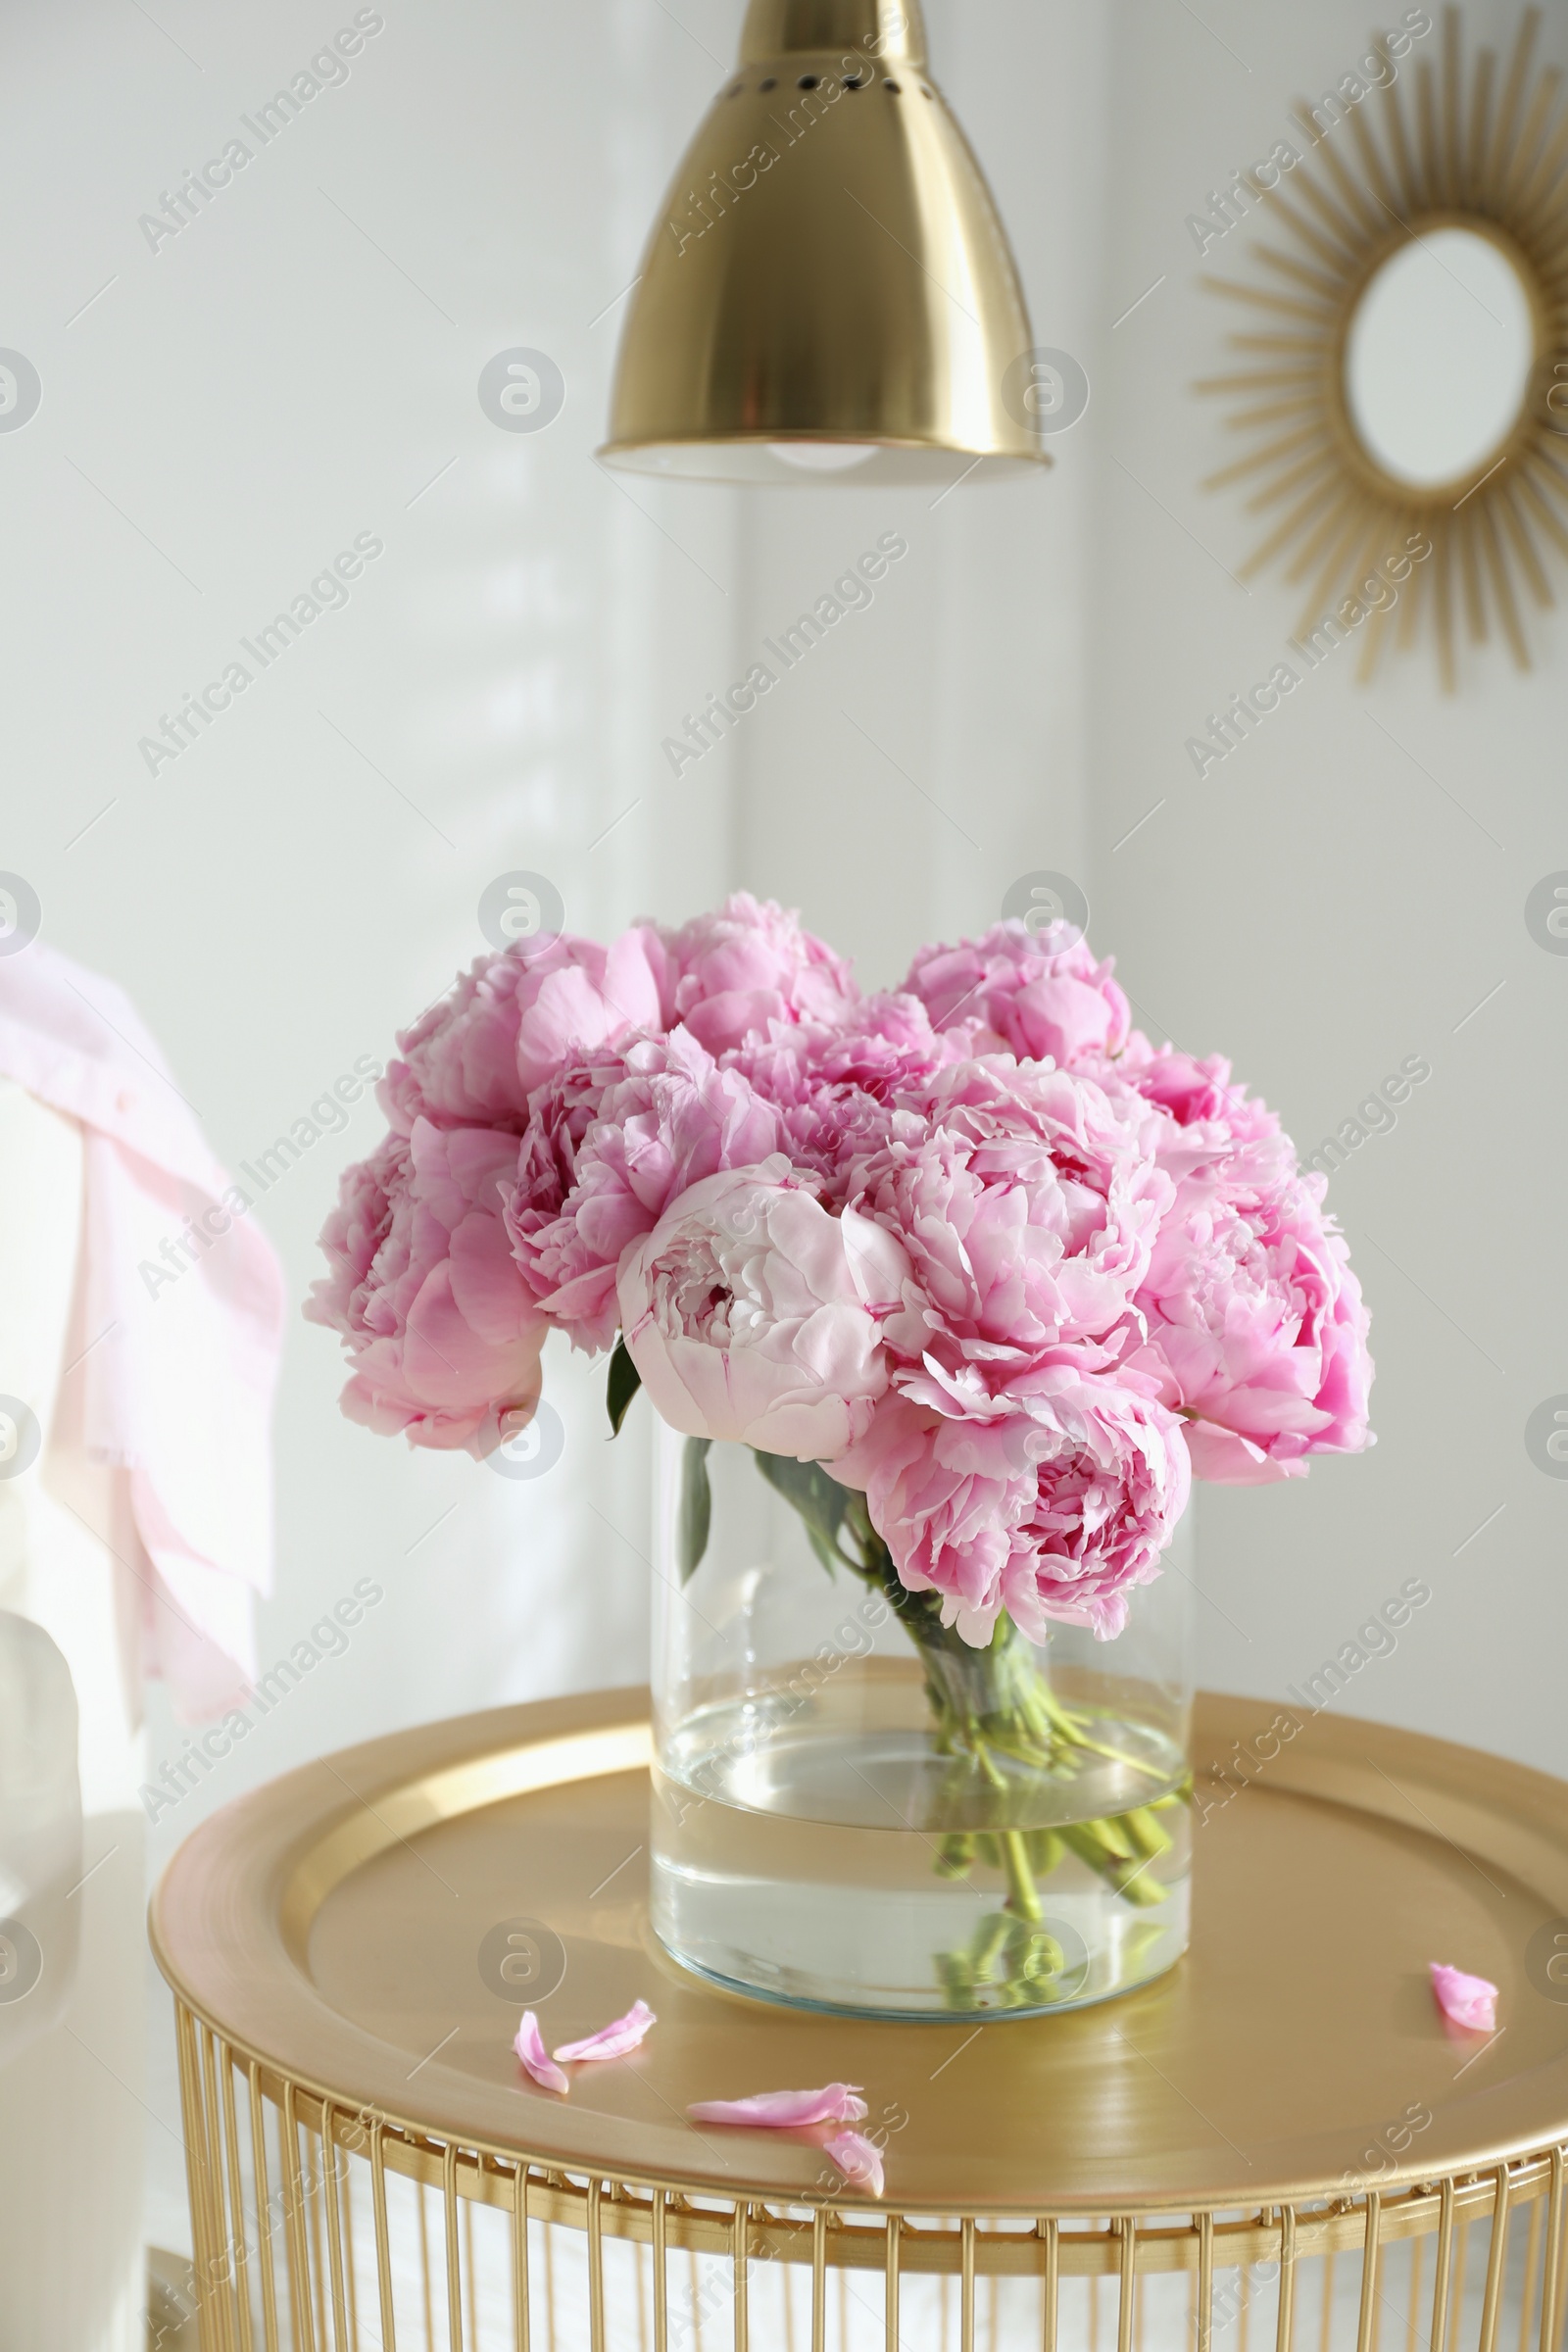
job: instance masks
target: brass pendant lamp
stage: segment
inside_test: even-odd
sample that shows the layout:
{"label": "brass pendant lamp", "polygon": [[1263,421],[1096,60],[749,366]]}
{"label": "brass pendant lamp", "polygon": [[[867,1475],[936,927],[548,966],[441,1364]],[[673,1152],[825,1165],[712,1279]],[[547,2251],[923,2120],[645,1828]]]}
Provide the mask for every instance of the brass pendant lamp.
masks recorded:
{"label": "brass pendant lamp", "polygon": [[919,0],[750,0],[738,67],[690,144],[655,225],[622,334],[605,461],[643,473],[736,483],[920,483],[1025,473],[1049,464],[1034,412],[1030,324],[1013,259],[988,185],[956,122],[929,74]]}

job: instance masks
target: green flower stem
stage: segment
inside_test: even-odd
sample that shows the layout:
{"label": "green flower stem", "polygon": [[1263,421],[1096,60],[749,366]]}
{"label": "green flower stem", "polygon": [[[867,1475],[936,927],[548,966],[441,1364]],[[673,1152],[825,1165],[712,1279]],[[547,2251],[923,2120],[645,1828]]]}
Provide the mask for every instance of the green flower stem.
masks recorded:
{"label": "green flower stem", "polygon": [[1172,1839],[1155,1818],[1152,1811],[1148,1807],[1135,1809],[1121,1817],[1122,1824],[1141,1855],[1149,1859],[1171,1848]]}
{"label": "green flower stem", "polygon": [[1114,1763],[1150,1782],[1164,1783],[1160,1769],[1096,1737],[1096,1717],[1058,1699],[1008,1617],[1001,1616],[989,1643],[977,1648],[942,1623],[940,1596],[906,1589],[859,1494],[841,1487],[821,1467],[759,1453],[759,1468],[801,1517],[813,1549],[830,1574],[845,1568],[882,1595],[911,1640],[921,1663],[938,1750],[950,1760],[945,1794],[955,1807],[973,1802],[977,1783],[1004,1817],[992,1828],[949,1832],[936,1847],[935,1872],[948,1880],[965,1880],[976,1865],[1002,1872],[1008,1887],[1003,1909],[983,1919],[967,1950],[943,1955],[937,1964],[944,1989],[955,2007],[970,2006],[982,1986],[998,2006],[1038,2005],[1067,1963],[1058,1943],[1039,1930],[1045,1914],[1039,1887],[1070,1853],[1130,1905],[1147,1910],[1166,1900],[1170,1889],[1150,1867],[1175,1843],[1159,1816],[1190,1798],[1190,1788],[1163,1791],[1119,1815],[1034,1829],[1007,1822],[1004,1810],[1017,1793],[1004,1764],[1069,1786],[1096,1758]]}
{"label": "green flower stem", "polygon": [[983,1923],[971,1947],[970,1963],[974,1982],[982,1984],[991,1981],[997,1961],[1008,1940],[1010,1923],[1004,1915],[1000,1915]]}
{"label": "green flower stem", "polygon": [[939,1875],[951,1879],[966,1878],[976,1858],[974,1837],[967,1833],[952,1833],[943,1838],[934,1867]]}
{"label": "green flower stem", "polygon": [[1016,1829],[1000,1833],[1000,1841],[1009,1888],[1008,1905],[1021,1918],[1036,1924],[1043,1918],[1043,1910],[1023,1833]]}
{"label": "green flower stem", "polygon": [[1030,1864],[1038,1879],[1048,1877],[1060,1861],[1063,1849],[1061,1839],[1055,1832],[1048,1829],[1036,1829],[1025,1833],[1026,1848]]}

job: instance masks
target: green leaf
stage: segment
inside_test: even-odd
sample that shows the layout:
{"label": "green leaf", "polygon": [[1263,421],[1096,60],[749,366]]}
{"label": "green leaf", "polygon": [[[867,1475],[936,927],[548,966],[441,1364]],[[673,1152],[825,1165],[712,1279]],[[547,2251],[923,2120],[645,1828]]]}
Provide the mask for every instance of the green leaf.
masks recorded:
{"label": "green leaf", "polygon": [[754,1449],[758,1466],[764,1478],[807,1519],[831,1541],[842,1522],[851,1500],[850,1491],[838,1484],[819,1463],[801,1461],[792,1457]]}
{"label": "green leaf", "polygon": [[641,1377],[622,1341],[618,1339],[609,1368],[607,1401],[612,1436],[618,1436],[631,1403],[642,1384]]}
{"label": "green leaf", "polygon": [[833,1480],[820,1464],[753,1449],[760,1473],[799,1514],[815,1555],[832,1576],[840,1567],[855,1564],[839,1545],[838,1537],[853,1499],[850,1492]]}
{"label": "green leaf", "polygon": [[706,1463],[711,1439],[689,1437],[684,1447],[676,1535],[678,1566],[682,1585],[689,1581],[705,1555],[710,1537],[711,1516],[711,1494]]}

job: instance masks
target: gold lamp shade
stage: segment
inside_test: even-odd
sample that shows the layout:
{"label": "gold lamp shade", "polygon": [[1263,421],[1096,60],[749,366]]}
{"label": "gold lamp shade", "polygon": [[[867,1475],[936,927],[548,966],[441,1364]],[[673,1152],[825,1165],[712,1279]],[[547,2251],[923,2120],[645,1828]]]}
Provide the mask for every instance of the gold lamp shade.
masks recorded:
{"label": "gold lamp shade", "polygon": [[956,122],[929,74],[919,0],[750,0],[738,70],[718,96],[682,161],[655,226],[624,327],[605,460],[637,471],[728,482],[894,484],[1017,473],[1049,464],[1034,409],[1030,324],[1013,259],[988,185]]}

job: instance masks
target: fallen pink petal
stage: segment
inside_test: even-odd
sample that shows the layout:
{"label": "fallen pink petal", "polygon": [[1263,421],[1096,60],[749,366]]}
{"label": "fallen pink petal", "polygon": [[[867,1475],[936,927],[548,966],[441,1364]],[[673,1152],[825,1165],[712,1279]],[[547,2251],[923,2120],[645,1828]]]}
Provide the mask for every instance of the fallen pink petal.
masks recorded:
{"label": "fallen pink petal", "polygon": [[513,2046],[518,2060],[530,2077],[542,2087],[563,2094],[569,2090],[568,2080],[547,2052],[535,2013],[530,2011],[524,2014]]}
{"label": "fallen pink petal", "polygon": [[640,1998],[626,2015],[581,2040],[560,2046],[553,2052],[556,2060],[564,2063],[612,2060],[627,2055],[638,2047],[658,2018]]}
{"label": "fallen pink petal", "polygon": [[760,2093],[731,2101],[706,2101],[689,2106],[687,2113],[694,2122],[728,2126],[785,2130],[829,2123],[854,2123],[864,2119],[868,2111],[857,2085],[836,2082],[819,2089]]}
{"label": "fallen pink petal", "polygon": [[1498,1996],[1498,1987],[1485,1979],[1470,1975],[1446,1964],[1431,1963],[1431,1976],[1435,1995],[1445,2015],[1461,2027],[1479,2033],[1492,2034],[1496,2031],[1495,2003]]}
{"label": "fallen pink petal", "polygon": [[839,2171],[852,2185],[877,2197],[884,2193],[884,2168],[881,2152],[872,2141],[859,2132],[847,2131],[836,2134],[824,2143],[825,2151]]}

